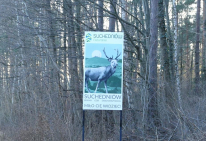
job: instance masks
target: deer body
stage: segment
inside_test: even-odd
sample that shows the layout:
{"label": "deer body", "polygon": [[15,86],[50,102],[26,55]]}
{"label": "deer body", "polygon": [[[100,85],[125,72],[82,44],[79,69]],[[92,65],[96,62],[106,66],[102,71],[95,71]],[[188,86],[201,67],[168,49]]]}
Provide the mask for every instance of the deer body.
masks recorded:
{"label": "deer body", "polygon": [[86,68],[85,73],[86,78],[90,78],[91,81],[95,81],[102,80],[100,81],[106,80],[112,75],[115,73],[116,69],[112,69],[111,66],[107,66],[107,67],[91,68]]}
{"label": "deer body", "polygon": [[88,87],[88,82],[89,80],[94,81],[98,81],[95,91],[95,94],[97,90],[99,85],[102,81],[104,81],[104,85],[105,87],[106,93],[108,93],[107,86],[107,82],[108,78],[112,76],[115,73],[117,65],[118,65],[117,61],[119,60],[117,59],[120,55],[119,53],[119,56],[117,52],[117,57],[115,59],[107,57],[106,53],[105,52],[105,50],[102,51],[105,53],[105,55],[108,59],[108,60],[110,63],[110,65],[104,67],[92,68],[85,68],[85,85],[89,93],[90,91]]}

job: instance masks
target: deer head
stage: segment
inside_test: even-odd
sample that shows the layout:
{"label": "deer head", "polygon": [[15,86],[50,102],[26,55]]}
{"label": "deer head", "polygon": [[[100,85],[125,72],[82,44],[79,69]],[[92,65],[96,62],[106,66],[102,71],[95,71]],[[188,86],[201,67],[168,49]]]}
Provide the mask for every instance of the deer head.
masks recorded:
{"label": "deer head", "polygon": [[119,59],[118,58],[121,54],[121,52],[120,54],[117,48],[117,55],[114,60],[112,55],[112,57],[108,57],[106,54],[105,49],[104,47],[103,51],[105,55],[108,59],[108,60],[110,63],[112,68],[116,68],[118,64],[117,60],[118,62]]}

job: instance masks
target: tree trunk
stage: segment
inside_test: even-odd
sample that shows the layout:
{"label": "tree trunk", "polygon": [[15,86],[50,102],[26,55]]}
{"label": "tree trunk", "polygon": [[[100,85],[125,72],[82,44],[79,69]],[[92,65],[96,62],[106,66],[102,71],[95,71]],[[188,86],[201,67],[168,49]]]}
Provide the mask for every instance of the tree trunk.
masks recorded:
{"label": "tree trunk", "polygon": [[98,13],[98,25],[99,31],[103,31],[103,4],[104,0],[99,0],[99,4]]}
{"label": "tree trunk", "polygon": [[159,24],[160,44],[162,59],[161,67],[162,67],[164,79],[165,79],[165,84],[164,89],[166,102],[171,108],[173,105],[173,103],[172,96],[169,90],[170,78],[169,61],[168,48],[166,38],[167,32],[166,34],[165,19],[164,21],[165,12],[163,4],[163,0],[159,0],[158,4],[158,8],[159,14],[158,13]]}
{"label": "tree trunk", "polygon": [[203,41],[202,56],[202,75],[203,81],[206,81],[206,0],[204,0],[203,3]]}
{"label": "tree trunk", "polygon": [[145,20],[146,26],[145,24],[146,28],[146,34],[145,32],[146,38],[145,39],[146,45],[146,49],[150,50],[149,49],[150,39],[149,35],[150,37],[150,21],[151,23],[150,17],[150,13],[148,1],[142,0],[143,7],[144,9]]}
{"label": "tree trunk", "polygon": [[173,16],[174,32],[174,50],[175,56],[174,54],[175,63],[175,67],[176,83],[176,89],[178,98],[178,102],[180,110],[182,110],[182,106],[181,93],[180,78],[179,73],[178,58],[178,40],[177,42],[178,36],[178,30],[177,15],[176,4],[176,0],[173,0],[173,12],[174,12]]}
{"label": "tree trunk", "polygon": [[158,120],[159,120],[158,110],[157,95],[157,55],[158,37],[158,1],[156,0],[151,0],[151,4],[150,23],[150,40],[149,59],[149,76],[148,80],[149,86],[148,90],[149,94],[148,96],[149,100],[148,107],[148,123],[149,129],[153,129],[153,130],[160,126],[159,124],[160,124]]}
{"label": "tree trunk", "polygon": [[[148,65],[148,51],[150,47],[150,14],[149,3],[148,5],[149,1],[143,0],[142,1],[142,3],[141,1],[143,7],[145,18],[144,18],[145,26],[146,30],[145,28],[144,44],[145,45],[144,56],[143,54],[140,50],[138,53],[139,53],[139,57],[141,55],[143,59],[142,60],[144,61],[140,61],[141,65],[141,75],[145,76],[146,81],[148,78],[148,69],[147,71]],[[142,22],[143,20],[143,14],[141,16],[142,18]],[[144,28],[144,23],[143,25],[143,30]],[[141,7],[140,6],[140,11],[141,11]],[[143,12],[139,12],[141,13]]]}
{"label": "tree trunk", "polygon": [[[114,133],[114,129],[115,121],[113,114],[114,116],[114,111],[110,110],[109,110],[105,112],[105,116],[106,116],[104,120],[106,131],[107,138],[108,137],[112,137]],[[115,27],[116,17],[114,15],[116,13],[115,10],[116,12],[116,0],[110,0],[110,11],[113,15],[111,15],[110,14],[109,23],[109,30],[110,32],[114,32],[115,31]]]}
{"label": "tree trunk", "polygon": [[114,32],[115,31],[115,27],[116,17],[114,15],[116,12],[115,13],[116,9],[116,6],[117,0],[110,0],[110,11],[113,15],[110,15],[109,22],[109,30],[110,32]]}
{"label": "tree trunk", "polygon": [[174,49],[173,49],[174,47],[171,34],[170,22],[169,15],[169,9],[168,11],[169,4],[169,0],[164,0],[165,6],[166,24],[167,22],[167,37],[168,43],[167,43],[169,47],[169,59],[170,75],[171,77],[170,78],[173,82],[174,78],[174,63],[173,58],[174,60],[173,52],[174,54]]}
{"label": "tree trunk", "polygon": [[63,43],[63,49],[64,53],[63,56],[64,54],[63,60],[64,66],[63,70],[64,68],[64,82],[63,91],[63,95],[65,98],[63,100],[63,116],[66,121],[68,114],[68,110],[67,106],[68,108],[67,95],[67,90],[66,92],[68,84],[67,81],[68,83],[67,79],[68,81],[67,76],[67,56],[68,58],[67,51],[67,34],[68,36],[67,31],[67,19],[66,4],[66,0],[63,0],[63,9],[64,21],[63,25],[64,23],[64,28]]}
{"label": "tree trunk", "polygon": [[197,0],[197,8],[196,23],[196,40],[195,55],[195,91],[198,95],[199,91],[199,81],[200,77],[199,72],[199,65],[200,67],[199,60],[199,56],[200,52],[199,54],[200,49],[199,51],[200,37],[199,39],[200,33],[200,0]]}
{"label": "tree trunk", "polygon": [[68,25],[69,29],[68,27],[69,41],[69,57],[70,65],[69,63],[70,68],[71,80],[70,86],[72,90],[75,94],[76,99],[77,98],[80,98],[79,91],[79,84],[78,80],[79,74],[78,76],[78,71],[77,66],[78,68],[77,61],[77,54],[76,39],[74,35],[75,35],[74,17],[73,8],[73,4],[71,0],[69,0],[68,3],[68,15],[69,13],[68,20]]}

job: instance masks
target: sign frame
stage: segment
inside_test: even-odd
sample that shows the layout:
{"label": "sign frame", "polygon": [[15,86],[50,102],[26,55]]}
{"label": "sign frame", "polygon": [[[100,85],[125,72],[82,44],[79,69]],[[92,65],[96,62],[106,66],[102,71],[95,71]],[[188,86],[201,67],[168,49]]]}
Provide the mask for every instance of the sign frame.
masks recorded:
{"label": "sign frame", "polygon": [[[83,86],[83,110],[122,110],[123,96],[123,58],[124,52],[123,54],[124,44],[124,32],[104,32],[86,31],[85,34],[84,41],[85,45],[84,50],[84,73]],[[97,84],[99,79],[101,84]],[[103,84],[106,80],[106,86]],[[115,66],[112,66],[112,62],[113,64]]]}

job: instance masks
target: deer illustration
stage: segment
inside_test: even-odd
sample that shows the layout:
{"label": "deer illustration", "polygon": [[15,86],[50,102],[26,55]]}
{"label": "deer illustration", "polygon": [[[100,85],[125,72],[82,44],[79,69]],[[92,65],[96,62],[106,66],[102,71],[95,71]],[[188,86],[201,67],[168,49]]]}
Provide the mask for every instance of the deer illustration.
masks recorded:
{"label": "deer illustration", "polygon": [[105,87],[106,93],[108,93],[107,86],[107,81],[109,78],[110,77],[115,73],[117,65],[118,65],[118,58],[121,54],[117,49],[117,55],[115,59],[114,60],[112,55],[112,57],[108,57],[106,54],[105,49],[104,47],[103,51],[106,57],[110,63],[110,65],[104,67],[92,68],[85,68],[85,85],[89,93],[90,91],[88,87],[88,82],[89,80],[94,81],[98,81],[96,87],[95,92],[95,94],[97,90],[99,86],[99,84],[103,81],[104,81],[104,85]]}

